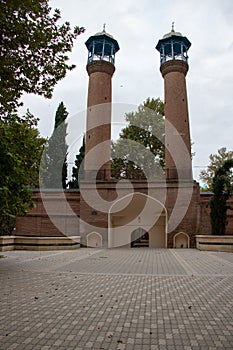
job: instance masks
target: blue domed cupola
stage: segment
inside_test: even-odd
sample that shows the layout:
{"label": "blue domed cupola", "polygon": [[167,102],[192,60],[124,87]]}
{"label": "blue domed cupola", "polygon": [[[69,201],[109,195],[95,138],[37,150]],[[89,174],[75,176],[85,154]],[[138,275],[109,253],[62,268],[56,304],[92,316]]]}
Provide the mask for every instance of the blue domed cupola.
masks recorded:
{"label": "blue domed cupola", "polygon": [[161,64],[162,64],[167,61],[172,60],[182,60],[188,63],[188,56],[187,52],[191,45],[191,42],[185,37],[180,33],[175,31],[174,28],[174,22],[172,25],[172,29],[169,33],[164,35],[162,39],[160,39],[156,47],[156,48],[160,53],[160,60]]}
{"label": "blue domed cupola", "polygon": [[108,34],[105,30],[105,24],[102,32],[99,32],[92,36],[87,40],[85,44],[88,50],[88,63],[89,63],[96,60],[102,60],[107,61],[113,64],[114,64],[115,60],[115,53],[120,49],[118,43],[113,37],[112,35]]}

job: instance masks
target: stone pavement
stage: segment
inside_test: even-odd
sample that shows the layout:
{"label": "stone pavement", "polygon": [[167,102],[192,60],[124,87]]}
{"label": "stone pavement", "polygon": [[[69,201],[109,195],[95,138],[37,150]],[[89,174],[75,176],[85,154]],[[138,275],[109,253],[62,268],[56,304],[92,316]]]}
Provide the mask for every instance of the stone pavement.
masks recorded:
{"label": "stone pavement", "polygon": [[20,251],[2,252],[0,262],[0,350],[15,349],[29,350],[70,349],[82,350],[87,349],[113,349],[142,350],[167,349],[229,349],[233,350],[233,253],[203,252],[192,249],[187,250],[183,249],[179,250],[165,249],[157,250],[145,248],[130,249],[97,250],[84,248],[74,251],[36,252]]}

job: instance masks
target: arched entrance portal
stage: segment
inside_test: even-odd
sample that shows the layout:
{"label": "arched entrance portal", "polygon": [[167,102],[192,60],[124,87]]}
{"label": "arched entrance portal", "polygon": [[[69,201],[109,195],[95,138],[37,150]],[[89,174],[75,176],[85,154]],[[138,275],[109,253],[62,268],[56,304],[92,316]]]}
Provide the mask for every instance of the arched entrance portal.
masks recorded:
{"label": "arched entrance portal", "polygon": [[[131,243],[133,238],[138,235],[139,229],[148,233],[148,242],[147,246],[151,248],[167,248],[167,242],[166,228],[167,224],[167,213],[165,207],[157,200],[149,196],[142,193],[135,192],[124,197],[115,202],[111,207],[109,211],[108,234],[108,248],[117,247],[132,247]],[[140,237],[136,237],[137,240]]]}
{"label": "arched entrance portal", "polygon": [[138,229],[134,230],[131,234],[131,248],[148,247],[149,247],[149,233],[145,230],[143,228],[139,227]]}

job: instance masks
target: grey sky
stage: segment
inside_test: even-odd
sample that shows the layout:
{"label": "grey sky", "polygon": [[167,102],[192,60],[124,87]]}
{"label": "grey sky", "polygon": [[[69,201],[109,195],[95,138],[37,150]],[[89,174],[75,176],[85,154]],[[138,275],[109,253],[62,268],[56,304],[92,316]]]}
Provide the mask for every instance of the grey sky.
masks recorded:
{"label": "grey sky", "polygon": [[216,153],[218,149],[225,146],[232,151],[233,117],[233,63],[233,0],[117,0],[52,0],[51,5],[60,9],[63,21],[70,21],[72,26],[77,25],[86,27],[86,32],[78,37],[75,43],[70,62],[77,64],[76,69],[68,73],[67,77],[58,83],[55,88],[52,100],[32,95],[24,97],[24,107],[21,112],[29,108],[32,113],[40,118],[39,128],[43,136],[49,136],[52,132],[55,112],[59,103],[63,100],[70,116],[86,109],[88,78],[86,71],[87,51],[84,43],[90,36],[101,30],[106,22],[106,31],[113,35],[120,45],[120,50],[116,56],[116,71],[113,78],[113,102],[139,105],[148,97],[163,98],[163,80],[159,70],[159,54],[155,49],[158,40],[171,29],[171,23],[175,20],[175,30],[180,32],[190,40],[192,45],[189,51],[189,71],[187,75],[187,84],[191,133],[191,137],[194,144],[193,149],[196,153],[193,162],[195,179],[198,181],[199,167],[207,165],[210,153]]}

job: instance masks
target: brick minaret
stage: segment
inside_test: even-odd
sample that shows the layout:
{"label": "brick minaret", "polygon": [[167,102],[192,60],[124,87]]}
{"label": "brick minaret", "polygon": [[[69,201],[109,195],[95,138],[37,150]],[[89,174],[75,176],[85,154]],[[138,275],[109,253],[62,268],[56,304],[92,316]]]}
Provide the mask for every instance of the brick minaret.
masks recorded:
{"label": "brick minaret", "polygon": [[161,65],[160,70],[164,79],[165,109],[165,153],[166,175],[167,180],[192,180],[192,173],[191,150],[189,123],[186,83],[186,76],[188,69],[188,59],[187,52],[191,44],[187,38],[182,36],[179,32],[175,32],[173,26],[171,32],[165,35],[158,43],[156,48],[160,53]]}
{"label": "brick minaret", "polygon": [[[87,106],[86,139],[85,152],[85,160],[84,167],[86,180],[95,177],[97,171],[97,179],[105,180],[111,178],[111,165],[110,161],[111,143],[111,111],[112,89],[112,76],[115,70],[114,62],[115,60],[115,53],[119,50],[119,46],[116,40],[103,29],[103,31],[89,38],[85,43],[88,50],[88,62],[86,67],[89,77],[88,97]],[[100,145],[103,145],[100,150]]]}

